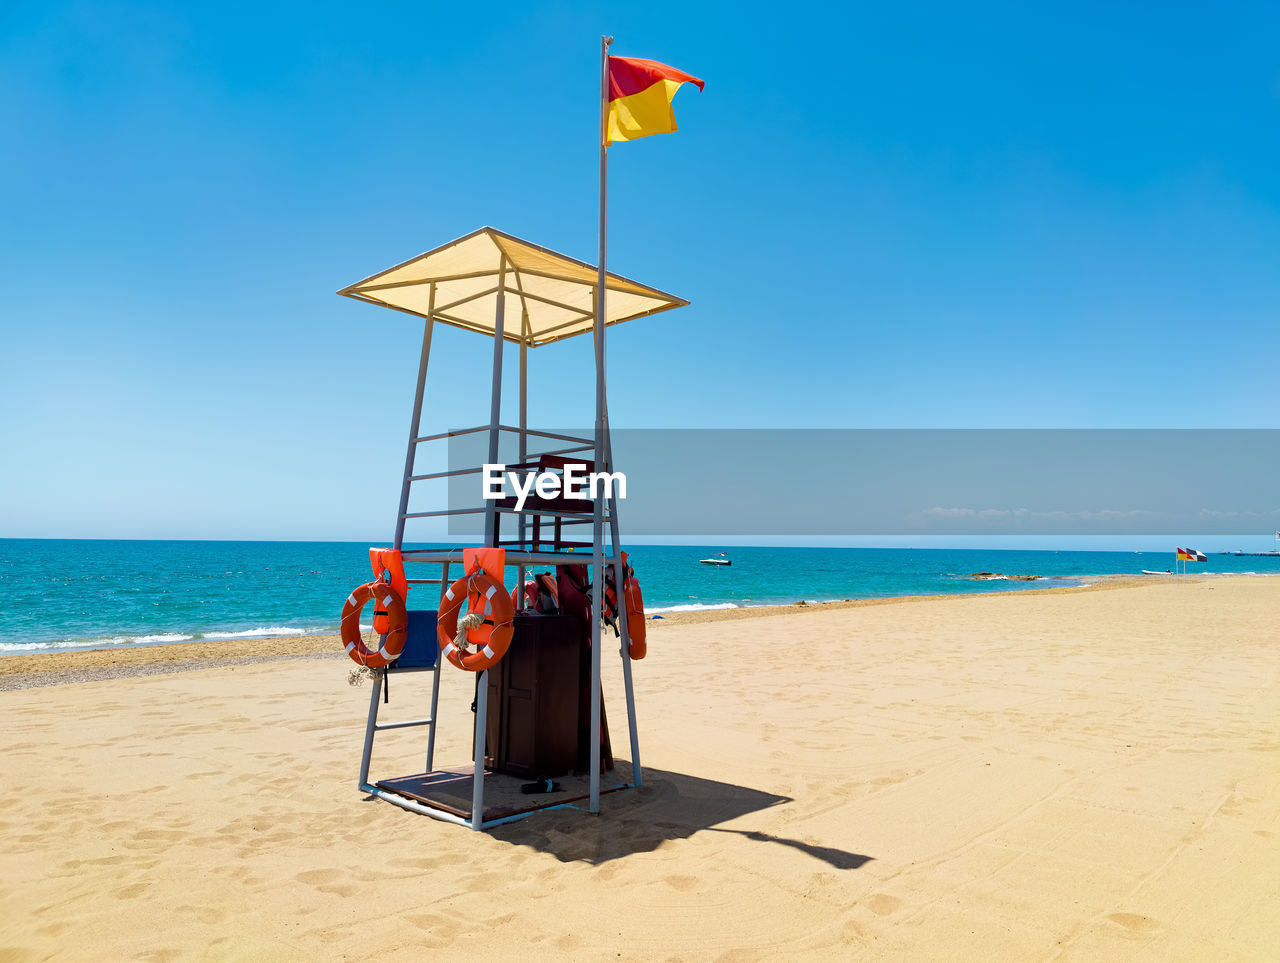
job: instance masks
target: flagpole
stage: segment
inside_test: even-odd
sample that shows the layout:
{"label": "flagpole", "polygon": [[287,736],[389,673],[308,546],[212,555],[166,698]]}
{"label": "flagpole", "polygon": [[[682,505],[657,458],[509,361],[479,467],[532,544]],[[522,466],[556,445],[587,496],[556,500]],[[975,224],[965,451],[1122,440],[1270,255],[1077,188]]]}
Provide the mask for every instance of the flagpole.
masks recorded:
{"label": "flagpole", "polygon": [[[602,35],[600,50],[600,103],[598,133],[599,146],[598,271],[594,325],[596,372],[596,408],[594,442],[595,471],[604,471],[605,351],[606,285],[607,271],[606,265],[607,159],[606,127],[608,102],[608,50],[613,38]],[[606,581],[604,558],[604,492],[597,492],[594,497],[593,520],[593,576],[591,646],[590,759],[589,813],[598,813],[600,808],[601,730],[601,663],[603,600]]]}

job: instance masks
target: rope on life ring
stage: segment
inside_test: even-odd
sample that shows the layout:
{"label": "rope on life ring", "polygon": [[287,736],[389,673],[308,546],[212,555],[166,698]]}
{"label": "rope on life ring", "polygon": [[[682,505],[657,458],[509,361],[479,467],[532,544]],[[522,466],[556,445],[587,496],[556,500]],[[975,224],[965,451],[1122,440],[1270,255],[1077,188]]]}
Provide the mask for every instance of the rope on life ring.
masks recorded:
{"label": "rope on life ring", "polygon": [[[462,576],[446,590],[438,613],[437,638],[442,654],[454,665],[466,671],[479,672],[492,667],[505,655],[512,639],[515,608],[503,585],[480,568]],[[459,613],[464,601],[468,603],[468,614],[460,618]]]}
{"label": "rope on life ring", "polygon": [[[404,601],[391,585],[380,580],[358,586],[344,603],[341,618],[341,636],[346,651],[357,665],[372,669],[384,667],[398,658],[403,650],[407,636],[407,615]],[[378,648],[372,650],[364,641],[360,627],[360,616],[365,604],[371,600],[385,612],[387,620],[387,631],[379,634]]]}

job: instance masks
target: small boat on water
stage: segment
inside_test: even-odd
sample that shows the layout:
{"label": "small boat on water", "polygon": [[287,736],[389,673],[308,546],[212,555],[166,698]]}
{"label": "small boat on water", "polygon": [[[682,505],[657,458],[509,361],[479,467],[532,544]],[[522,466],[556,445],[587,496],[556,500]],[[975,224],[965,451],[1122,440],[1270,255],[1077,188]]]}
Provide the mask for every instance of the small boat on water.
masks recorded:
{"label": "small boat on water", "polygon": [[1168,570],[1162,571],[1142,570],[1142,574],[1153,575],[1169,575],[1174,574]]}
{"label": "small boat on water", "polygon": [[717,565],[731,565],[732,563],[725,555],[725,553],[721,552],[718,557],[707,558],[698,561],[702,564]]}

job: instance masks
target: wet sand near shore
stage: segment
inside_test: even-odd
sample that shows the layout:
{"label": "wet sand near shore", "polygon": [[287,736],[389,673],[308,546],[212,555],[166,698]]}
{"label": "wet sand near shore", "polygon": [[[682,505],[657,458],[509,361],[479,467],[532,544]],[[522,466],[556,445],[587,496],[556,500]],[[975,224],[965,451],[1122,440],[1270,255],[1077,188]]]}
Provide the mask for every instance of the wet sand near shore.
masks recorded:
{"label": "wet sand near shore", "polygon": [[[215,640],[17,654],[0,657],[0,690],[36,685],[48,685],[243,664],[253,661],[329,656],[346,659],[338,635],[303,635],[219,641]],[[706,610],[667,613],[649,621],[649,631],[664,631],[668,626],[753,619],[787,613],[829,611],[872,606],[927,602],[987,595],[913,596]],[[1056,587],[1046,578],[1044,587],[1015,591],[1040,593],[1077,592],[1144,584],[1161,579],[1138,576],[1103,575],[1085,578],[1089,585],[1081,587]]]}

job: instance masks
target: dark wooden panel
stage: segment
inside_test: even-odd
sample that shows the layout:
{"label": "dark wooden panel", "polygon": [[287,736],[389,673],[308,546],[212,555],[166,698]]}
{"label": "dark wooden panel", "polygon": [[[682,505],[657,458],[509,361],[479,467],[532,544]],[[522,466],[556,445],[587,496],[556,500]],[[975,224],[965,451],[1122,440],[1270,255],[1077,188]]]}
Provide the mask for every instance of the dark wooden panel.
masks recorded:
{"label": "dark wooden panel", "polygon": [[[486,723],[486,765],[497,771],[530,778],[561,775],[575,768],[582,770],[583,748],[588,745],[588,719],[582,715],[581,706],[589,704],[589,696],[584,700],[583,659],[589,667],[589,650],[582,620],[574,616],[521,615],[516,617],[512,642],[502,661],[490,671],[489,702]],[[589,693],[589,673],[585,681]]]}

